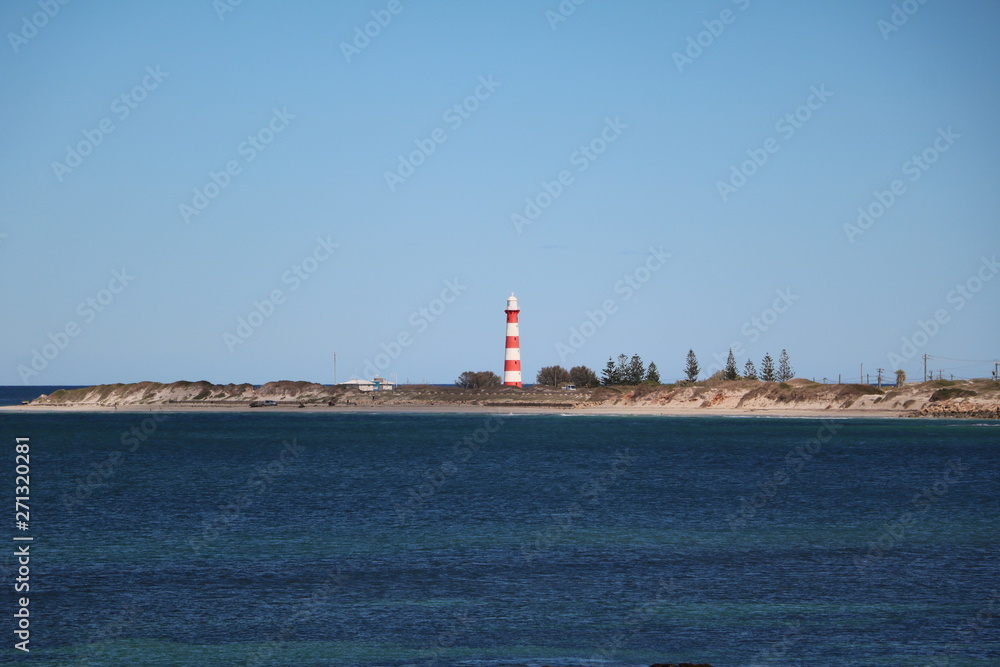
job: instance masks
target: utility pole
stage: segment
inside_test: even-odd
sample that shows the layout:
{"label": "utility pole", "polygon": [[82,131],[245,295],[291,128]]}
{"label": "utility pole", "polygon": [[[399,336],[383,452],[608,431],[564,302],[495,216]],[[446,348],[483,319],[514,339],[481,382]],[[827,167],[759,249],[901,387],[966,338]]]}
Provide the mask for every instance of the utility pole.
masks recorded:
{"label": "utility pole", "polygon": [[877,384],[878,388],[881,388],[882,384],[882,379],[883,369],[878,367],[877,372]]}
{"label": "utility pole", "polygon": [[1000,380],[1000,373],[997,372],[1000,371],[1000,361],[995,360],[994,364],[995,366],[993,376],[994,381]]}
{"label": "utility pole", "polygon": [[337,383],[337,354],[335,353],[333,354],[334,366],[334,380],[333,384],[336,385]]}
{"label": "utility pole", "polygon": [[926,382],[928,378],[927,375],[927,363],[929,355],[925,353],[923,356],[924,378],[924,382]]}
{"label": "utility pole", "polygon": [[862,364],[861,362],[860,369],[861,367],[859,379],[859,383],[863,385],[864,381],[863,362]]}

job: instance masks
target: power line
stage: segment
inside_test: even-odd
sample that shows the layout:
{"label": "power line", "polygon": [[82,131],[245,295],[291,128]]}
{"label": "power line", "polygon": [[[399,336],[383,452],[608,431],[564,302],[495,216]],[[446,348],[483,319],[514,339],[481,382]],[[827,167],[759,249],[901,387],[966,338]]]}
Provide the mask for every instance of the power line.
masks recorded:
{"label": "power line", "polygon": [[957,362],[979,363],[992,364],[996,361],[996,359],[980,360],[959,359],[942,357],[928,354],[924,356],[932,359],[939,360]]}

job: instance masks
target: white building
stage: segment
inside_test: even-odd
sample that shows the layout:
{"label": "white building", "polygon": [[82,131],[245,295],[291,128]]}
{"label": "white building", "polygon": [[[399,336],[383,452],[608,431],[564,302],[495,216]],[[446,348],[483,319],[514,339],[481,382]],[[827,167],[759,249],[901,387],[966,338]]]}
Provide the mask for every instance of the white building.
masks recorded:
{"label": "white building", "polygon": [[388,381],[381,377],[376,377],[370,381],[355,378],[338,384],[340,386],[354,387],[363,392],[382,391],[387,391],[392,390],[396,387],[395,383]]}

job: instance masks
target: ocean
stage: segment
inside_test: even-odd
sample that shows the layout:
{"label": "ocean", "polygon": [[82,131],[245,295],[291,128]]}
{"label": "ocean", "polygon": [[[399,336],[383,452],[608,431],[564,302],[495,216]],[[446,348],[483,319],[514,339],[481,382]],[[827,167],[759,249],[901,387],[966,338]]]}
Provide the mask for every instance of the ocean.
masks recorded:
{"label": "ocean", "polygon": [[[1000,665],[1000,426],[988,421],[760,418],[277,413],[0,413],[10,498],[7,555],[3,562],[6,655],[34,665],[171,665],[419,666],[593,665],[620,667],[686,661],[722,666]],[[14,528],[15,438],[30,438],[30,523],[25,531]],[[16,649],[19,600],[28,596],[30,656]],[[29,544],[28,591],[12,592],[19,572],[14,550]]]}

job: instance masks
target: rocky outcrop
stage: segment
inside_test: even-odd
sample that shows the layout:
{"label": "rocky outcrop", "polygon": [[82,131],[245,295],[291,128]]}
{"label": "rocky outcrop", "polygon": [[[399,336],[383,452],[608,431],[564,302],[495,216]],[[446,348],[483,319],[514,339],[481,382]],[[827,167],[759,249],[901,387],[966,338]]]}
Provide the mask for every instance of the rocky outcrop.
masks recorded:
{"label": "rocky outcrop", "polygon": [[916,412],[914,416],[926,417],[953,418],[996,419],[1000,419],[1000,403],[988,404],[961,399],[930,402],[925,406]]}

